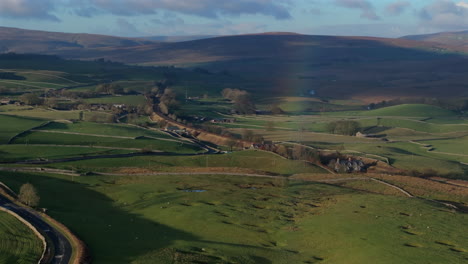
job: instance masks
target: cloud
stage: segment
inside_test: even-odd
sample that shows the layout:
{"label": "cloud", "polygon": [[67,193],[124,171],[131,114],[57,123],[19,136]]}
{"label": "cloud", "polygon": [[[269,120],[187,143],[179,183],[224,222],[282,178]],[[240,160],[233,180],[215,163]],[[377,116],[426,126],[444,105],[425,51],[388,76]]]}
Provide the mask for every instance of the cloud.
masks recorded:
{"label": "cloud", "polygon": [[117,28],[118,28],[117,32],[120,33],[117,35],[130,36],[137,36],[141,35],[141,33],[134,24],[131,23],[125,19],[122,18],[118,18],[116,21]]}
{"label": "cloud", "polygon": [[417,29],[413,26],[394,24],[372,23],[370,24],[343,24],[320,26],[314,27],[307,29],[309,34],[320,35],[352,36],[362,36],[385,37],[400,37],[404,35],[408,35],[414,32]]}
{"label": "cloud", "polygon": [[449,0],[435,0],[430,4],[422,8],[419,12],[419,16],[422,22],[422,26],[431,28],[435,30],[457,30],[466,29],[468,26],[468,3],[464,1],[457,3],[453,2]]}
{"label": "cloud", "polygon": [[37,19],[55,21],[60,21],[52,12],[55,8],[53,0],[40,0],[42,1],[34,0],[0,0],[0,17],[4,17],[18,19]]}
{"label": "cloud", "polygon": [[370,20],[378,20],[381,18],[376,14],[374,6],[368,1],[364,0],[335,0],[335,4],[346,8],[355,9],[361,10],[361,16],[362,18],[366,18]]}
{"label": "cloud", "polygon": [[172,13],[166,12],[161,18],[157,18],[150,20],[154,23],[165,27],[171,27],[173,28],[185,24],[185,21],[176,15]]}
{"label": "cloud", "polygon": [[385,11],[387,14],[395,16],[398,15],[402,14],[407,8],[411,6],[411,4],[407,1],[397,1],[395,2],[390,4],[386,6]]}
{"label": "cloud", "polygon": [[170,11],[210,18],[218,18],[222,16],[238,16],[244,14],[260,14],[273,17],[277,19],[290,19],[289,7],[291,4],[291,0],[231,0],[227,1],[221,0],[192,0],[188,1],[176,0],[81,0],[73,1],[69,0],[72,5],[81,7],[76,10],[75,14],[88,17],[97,14],[97,10],[118,15],[128,16],[150,14],[155,14],[160,10]]}
{"label": "cloud", "polygon": [[458,2],[456,5],[463,8],[467,8],[468,10],[468,3],[466,2],[460,1],[462,2]]}

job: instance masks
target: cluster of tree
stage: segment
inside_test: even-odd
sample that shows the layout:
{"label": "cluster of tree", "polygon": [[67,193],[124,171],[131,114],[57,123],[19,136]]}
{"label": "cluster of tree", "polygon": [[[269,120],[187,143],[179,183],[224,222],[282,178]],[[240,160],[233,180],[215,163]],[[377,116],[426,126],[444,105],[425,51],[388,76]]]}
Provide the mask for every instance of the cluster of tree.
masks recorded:
{"label": "cluster of tree", "polygon": [[265,149],[274,152],[286,158],[296,160],[303,160],[311,162],[320,162],[320,156],[318,152],[317,151],[299,144],[295,144],[297,145],[289,146],[283,145],[279,145],[271,147],[269,147],[273,149]]}
{"label": "cluster of tree", "polygon": [[358,122],[350,120],[340,120],[342,121],[337,121],[331,122],[327,124],[327,131],[334,134],[348,135],[351,136],[356,134],[360,129],[360,125]]}
{"label": "cluster of tree", "polygon": [[257,143],[261,143],[264,141],[264,137],[262,135],[256,134],[251,130],[247,129],[245,129],[242,131],[242,135],[241,135],[243,140],[252,142]]}
{"label": "cluster of tree", "polygon": [[124,90],[120,85],[113,83],[105,83],[103,84],[99,84],[96,88],[96,92],[98,93],[105,94],[109,94],[113,95],[118,94],[124,94]]}
{"label": "cluster of tree", "polygon": [[36,94],[34,93],[25,93],[19,97],[20,101],[27,105],[42,105],[44,102],[45,101]]}
{"label": "cluster of tree", "polygon": [[221,93],[223,97],[224,98],[229,100],[233,102],[234,104],[234,109],[237,113],[242,114],[255,114],[256,110],[255,104],[254,104],[250,94],[246,91],[237,89],[236,89],[227,88],[223,89]]}
{"label": "cluster of tree", "polygon": [[159,108],[162,113],[167,115],[170,113],[172,113],[180,107],[180,102],[178,101],[176,92],[171,89],[167,88],[166,87],[163,94],[160,98]]}

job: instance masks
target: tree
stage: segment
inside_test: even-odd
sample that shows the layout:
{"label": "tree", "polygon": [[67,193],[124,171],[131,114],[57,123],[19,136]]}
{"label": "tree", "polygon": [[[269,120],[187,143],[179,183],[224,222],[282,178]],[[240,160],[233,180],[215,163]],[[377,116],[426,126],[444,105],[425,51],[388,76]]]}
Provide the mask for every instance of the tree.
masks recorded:
{"label": "tree", "polygon": [[360,127],[359,123],[355,121],[345,120],[341,120],[343,121],[338,121],[332,122],[327,125],[327,129],[329,132],[334,134],[349,135],[349,136],[354,135],[359,131]]}
{"label": "tree", "polygon": [[255,112],[256,108],[255,105],[248,94],[244,94],[242,95],[237,97],[234,103],[234,109],[240,114],[255,114],[256,110]]}
{"label": "tree", "polygon": [[229,139],[226,143],[226,144],[230,149],[230,151],[232,151],[234,146],[238,145],[237,144],[237,142],[235,140],[231,139]]}
{"label": "tree", "polygon": [[20,99],[21,101],[28,105],[41,105],[43,102],[44,101],[35,94],[33,93],[27,93],[22,95],[21,94]]}
{"label": "tree", "polygon": [[242,139],[248,141],[252,141],[252,140],[254,136],[254,134],[252,130],[244,129],[242,132]]}
{"label": "tree", "polygon": [[32,184],[28,183],[24,184],[20,187],[19,197],[18,195],[18,197],[21,202],[29,206],[34,207],[38,205],[40,200],[40,198],[35,188]]}
{"label": "tree", "polygon": [[276,105],[272,105],[270,108],[271,113],[274,115],[280,115],[285,113],[279,106],[275,104]]}

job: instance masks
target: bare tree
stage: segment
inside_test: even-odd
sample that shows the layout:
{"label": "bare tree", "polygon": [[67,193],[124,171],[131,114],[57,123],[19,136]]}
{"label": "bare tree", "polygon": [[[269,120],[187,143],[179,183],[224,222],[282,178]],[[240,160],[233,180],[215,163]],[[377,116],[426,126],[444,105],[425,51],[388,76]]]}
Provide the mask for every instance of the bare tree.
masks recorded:
{"label": "bare tree", "polygon": [[23,184],[20,188],[19,196],[18,197],[21,202],[29,206],[36,207],[39,203],[40,199],[39,195],[38,195],[35,187],[31,184],[29,183],[25,183],[27,184]]}

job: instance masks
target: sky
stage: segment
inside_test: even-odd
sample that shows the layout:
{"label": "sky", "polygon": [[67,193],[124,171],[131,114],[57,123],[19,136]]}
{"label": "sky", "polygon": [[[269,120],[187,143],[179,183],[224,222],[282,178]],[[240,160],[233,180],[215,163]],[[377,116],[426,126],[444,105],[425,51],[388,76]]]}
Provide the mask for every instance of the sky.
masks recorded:
{"label": "sky", "polygon": [[293,32],[305,34],[393,37],[416,34],[424,34],[445,31],[455,31],[468,30],[468,0],[0,0],[0,26],[61,32],[103,34],[129,37],[150,36],[201,35],[228,35],[267,32]]}

